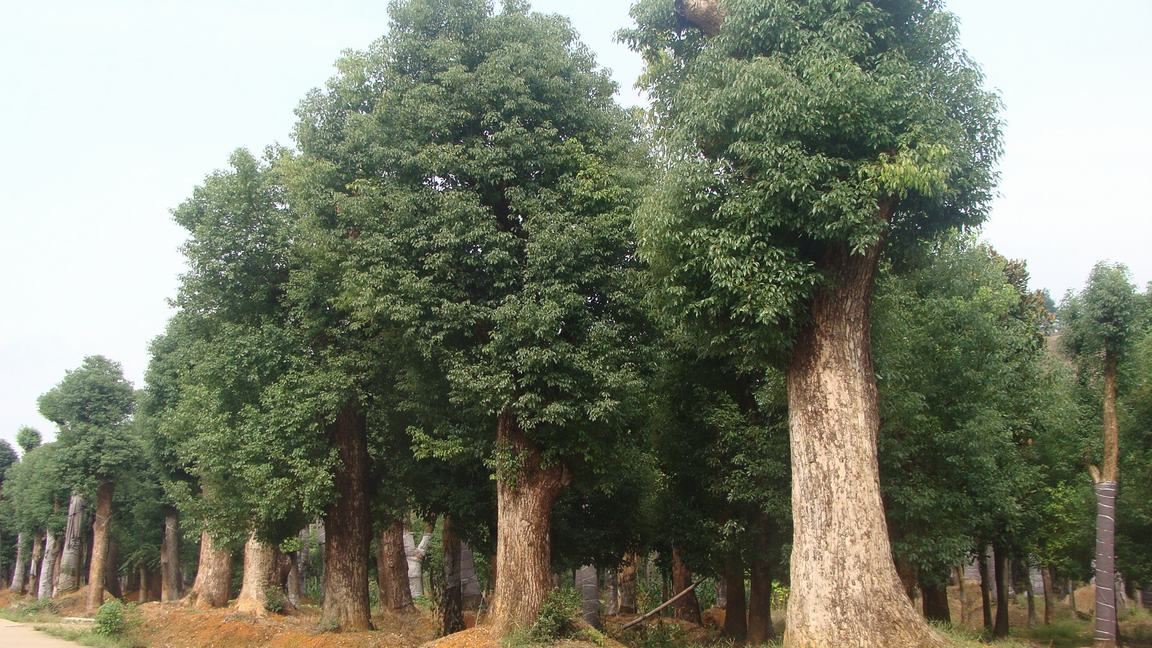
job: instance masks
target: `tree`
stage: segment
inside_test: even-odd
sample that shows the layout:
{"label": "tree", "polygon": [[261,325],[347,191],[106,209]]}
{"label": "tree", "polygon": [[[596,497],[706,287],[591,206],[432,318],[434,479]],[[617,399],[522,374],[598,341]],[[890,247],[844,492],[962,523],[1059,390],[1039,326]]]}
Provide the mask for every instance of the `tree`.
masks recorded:
{"label": "tree", "polygon": [[[40,584],[35,578],[40,572],[36,557],[49,558],[46,554],[42,556],[34,549],[46,537],[51,537],[53,545],[64,524],[62,504],[68,500],[70,490],[67,482],[59,444],[51,443],[30,450],[5,473],[3,492],[0,501],[0,515],[10,527],[25,538],[34,548],[30,558],[28,589],[34,595],[41,591]],[[53,589],[48,585],[45,594],[50,597]],[[17,580],[13,577],[12,586],[16,590]],[[55,554],[49,559],[55,561]]]}
{"label": "tree", "polygon": [[69,371],[59,385],[39,398],[40,412],[59,427],[58,439],[72,486],[78,492],[96,492],[96,506],[93,518],[93,541],[88,582],[87,613],[94,613],[103,601],[105,574],[115,482],[125,465],[130,462],[137,450],[126,434],[135,402],[134,388],[124,377],[120,365],[101,356],[88,356],[77,370]]}
{"label": "tree", "polygon": [[29,426],[22,426],[18,431],[16,437],[17,443],[25,454],[41,445],[42,441],[42,437],[39,431]]}
{"label": "tree", "polygon": [[1132,341],[1135,325],[1140,314],[1139,298],[1126,267],[1118,264],[1099,263],[1093,269],[1083,291],[1066,299],[1061,310],[1065,346],[1087,367],[1101,372],[1103,385],[1102,409],[1103,413],[1103,455],[1101,465],[1090,467],[1097,499],[1097,528],[1095,644],[1102,647],[1115,646],[1117,637],[1115,578],[1116,504],[1120,462],[1117,408],[1118,368]]}
{"label": "tree", "polygon": [[678,16],[668,0],[642,0],[632,8],[638,27],[624,35],[647,60],[644,84],[652,94],[657,136],[665,153],[664,175],[640,214],[641,251],[662,281],[668,308],[687,326],[703,331],[710,350],[778,359],[787,368],[792,462],[793,544],[787,642],[789,646],[923,646],[939,642],[907,601],[891,561],[876,463],[877,410],[869,325],[873,282],[883,247],[896,257],[906,244],[949,228],[976,224],[986,216],[1000,145],[996,97],[983,89],[981,74],[958,46],[955,20],[934,2],[769,2],[746,0],[683,2],[684,16]]}

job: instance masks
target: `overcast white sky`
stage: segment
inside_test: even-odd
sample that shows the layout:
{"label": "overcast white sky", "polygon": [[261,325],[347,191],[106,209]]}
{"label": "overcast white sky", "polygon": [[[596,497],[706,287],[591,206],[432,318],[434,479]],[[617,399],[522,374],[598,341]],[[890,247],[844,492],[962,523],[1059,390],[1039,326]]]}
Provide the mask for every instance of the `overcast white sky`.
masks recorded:
{"label": "overcast white sky", "polygon": [[[168,213],[237,146],[258,149],[277,141],[288,144],[297,101],[331,75],[333,63],[343,49],[362,49],[387,29],[384,0],[37,0],[0,3],[0,308],[0,437],[11,440],[20,424],[31,424],[52,438],[54,427],[39,417],[35,401],[87,355],[103,354],[122,363],[129,378],[139,386],[146,366],[148,341],[163,331],[181,268],[181,232]],[[1101,0],[1088,4],[1066,0],[952,0],[947,4],[962,20],[963,43],[1003,95],[1007,125],[1002,187],[986,236],[1004,255],[1028,260],[1035,287],[1048,287],[1056,297],[1081,284],[1096,260],[1111,259],[1129,264],[1140,287],[1152,279],[1152,220],[1147,196],[1152,172],[1152,7],[1150,0]],[[632,87],[642,65],[636,56],[612,40],[615,30],[629,24],[627,0],[534,0],[537,10],[567,14],[620,84],[626,101],[636,102]]]}

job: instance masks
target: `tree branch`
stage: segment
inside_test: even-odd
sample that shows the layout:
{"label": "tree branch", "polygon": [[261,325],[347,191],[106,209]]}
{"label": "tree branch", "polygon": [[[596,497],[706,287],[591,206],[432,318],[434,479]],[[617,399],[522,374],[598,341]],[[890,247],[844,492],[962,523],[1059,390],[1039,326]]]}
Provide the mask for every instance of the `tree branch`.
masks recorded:
{"label": "tree branch", "polygon": [[683,19],[688,23],[700,29],[708,36],[713,36],[718,33],[723,23],[725,15],[718,0],[677,0],[677,9]]}

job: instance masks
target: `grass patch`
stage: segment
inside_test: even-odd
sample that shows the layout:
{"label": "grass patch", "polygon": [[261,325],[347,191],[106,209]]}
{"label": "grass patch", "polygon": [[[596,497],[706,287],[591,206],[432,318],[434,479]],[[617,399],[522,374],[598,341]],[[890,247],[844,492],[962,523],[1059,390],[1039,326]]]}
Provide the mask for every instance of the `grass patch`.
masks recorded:
{"label": "grass patch", "polygon": [[95,633],[92,628],[60,625],[35,625],[35,629],[58,638],[97,648],[144,648],[145,644],[125,636],[104,636]]}

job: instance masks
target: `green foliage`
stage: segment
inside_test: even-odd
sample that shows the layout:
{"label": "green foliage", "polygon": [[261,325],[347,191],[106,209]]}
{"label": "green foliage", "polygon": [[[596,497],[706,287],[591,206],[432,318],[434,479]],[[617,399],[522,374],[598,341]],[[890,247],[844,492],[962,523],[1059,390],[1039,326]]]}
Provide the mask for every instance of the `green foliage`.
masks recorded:
{"label": "green foliage", "polygon": [[1121,264],[1102,262],[1094,266],[1084,290],[1079,293],[1066,296],[1060,311],[1064,344],[1077,357],[1089,357],[1104,353],[1118,355],[1125,351],[1133,336],[1141,313],[1139,298],[1127,267]]}
{"label": "green foliage", "polygon": [[28,451],[20,462],[14,465],[7,471],[0,503],[0,512],[6,523],[16,531],[35,532],[49,529],[56,533],[63,528],[70,489],[67,482],[59,443],[50,443]]}
{"label": "green foliage", "polygon": [[0,485],[2,485],[5,479],[5,474],[10,467],[18,462],[19,458],[15,450],[7,440],[0,439]]}
{"label": "green foliage", "polygon": [[567,588],[559,588],[551,591],[541,607],[539,615],[531,627],[528,635],[535,642],[553,642],[574,636],[577,630],[576,620],[579,616],[581,603],[579,594],[575,589]]}
{"label": "green foliage", "polygon": [[17,432],[16,439],[17,443],[25,454],[40,446],[42,442],[42,434],[37,430],[29,426],[21,426]]}
{"label": "green foliage", "polygon": [[271,586],[266,589],[265,594],[264,609],[275,614],[281,614],[288,608],[289,602],[285,592],[279,587]]}
{"label": "green foliage", "polygon": [[118,599],[113,598],[101,605],[94,618],[93,632],[98,635],[109,637],[123,636],[134,624],[133,615],[135,611],[134,606],[125,604]]}

